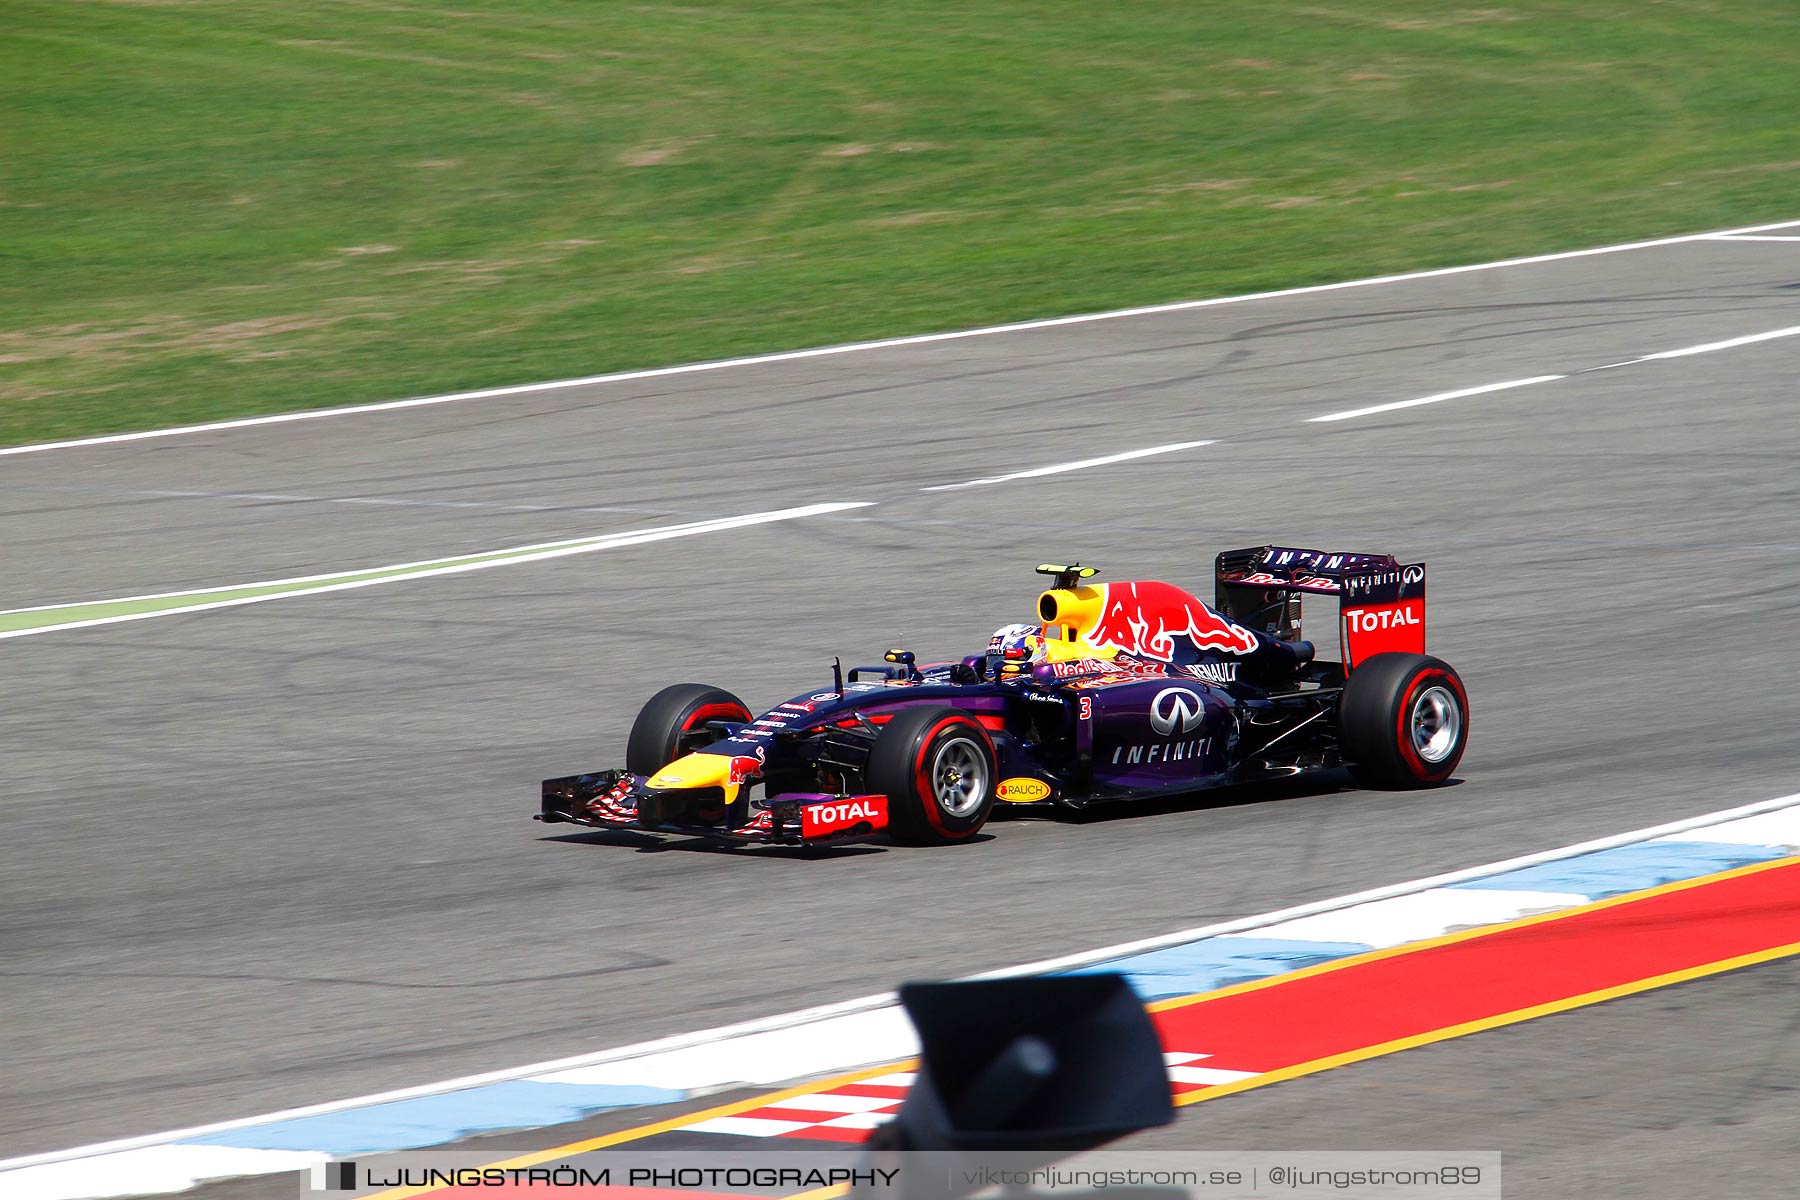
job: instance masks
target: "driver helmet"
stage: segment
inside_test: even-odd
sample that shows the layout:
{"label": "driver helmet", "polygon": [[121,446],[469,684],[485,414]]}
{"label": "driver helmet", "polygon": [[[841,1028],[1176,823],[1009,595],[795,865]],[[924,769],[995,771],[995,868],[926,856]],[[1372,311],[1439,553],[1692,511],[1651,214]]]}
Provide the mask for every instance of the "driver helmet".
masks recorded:
{"label": "driver helmet", "polygon": [[988,644],[987,656],[995,673],[1016,674],[1043,660],[1047,652],[1042,626],[1029,624],[1009,624],[995,631]]}

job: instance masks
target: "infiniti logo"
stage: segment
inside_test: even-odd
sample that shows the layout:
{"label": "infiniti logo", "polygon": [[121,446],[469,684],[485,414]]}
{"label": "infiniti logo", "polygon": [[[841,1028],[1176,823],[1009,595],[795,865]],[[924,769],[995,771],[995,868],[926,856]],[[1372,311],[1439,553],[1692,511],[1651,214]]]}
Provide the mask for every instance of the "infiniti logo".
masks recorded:
{"label": "infiniti logo", "polygon": [[1417,565],[1412,565],[1404,568],[1402,574],[1403,583],[1409,584],[1421,582],[1424,578],[1424,567]]}
{"label": "infiniti logo", "polygon": [[1172,736],[1178,732],[1184,734],[1201,724],[1204,712],[1204,705],[1201,697],[1189,689],[1176,687],[1165,689],[1157,694],[1152,701],[1149,715],[1151,727],[1160,736]]}

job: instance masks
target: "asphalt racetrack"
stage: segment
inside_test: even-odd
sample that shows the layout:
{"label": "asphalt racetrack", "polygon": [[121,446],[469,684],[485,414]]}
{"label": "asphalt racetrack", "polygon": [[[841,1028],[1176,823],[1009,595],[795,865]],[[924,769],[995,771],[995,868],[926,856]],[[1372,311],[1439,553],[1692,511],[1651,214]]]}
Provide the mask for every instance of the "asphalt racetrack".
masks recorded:
{"label": "asphalt racetrack", "polygon": [[[1800,325],[1800,241],[1704,240],[1595,257],[719,371],[10,457],[0,462],[7,609],[314,574],[835,501],[869,508],[387,586],[12,639],[0,644],[0,920],[6,1018],[0,1028],[0,1155],[18,1155],[273,1110],[599,1049],[1264,911],[1796,791],[1800,488],[1795,338],[1611,365]],[[963,848],[731,854],[550,829],[529,821],[540,777],[615,764],[639,702],[667,681],[715,681],[763,707],[901,642],[927,660],[962,654],[1033,610],[1035,562],[1067,557],[1209,593],[1213,552],[1267,541],[1429,560],[1429,642],[1469,683],[1474,735],[1456,787],[1400,795],[1321,787],[1205,797],[1089,823],[1001,822]],[[1671,1167],[1770,1147],[1769,1130],[1796,1126],[1794,1023],[1765,1013],[1778,965],[1197,1106],[1182,1118],[1206,1149],[1278,1144],[1317,1149],[1447,1146],[1525,1153],[1548,1137],[1628,1195],[1685,1197],[1705,1178]],[[1686,1110],[1674,1100],[1580,1124],[1556,1118],[1595,1097],[1571,1076],[1571,1054],[1595,1057],[1594,1091],[1656,1073],[1642,1041],[1690,1025],[1719,1043],[1718,1061],[1777,1065]],[[1213,445],[979,486],[920,491],[1190,440]],[[1550,374],[1570,377],[1322,424],[1317,416]],[[1444,1088],[1424,1127],[1416,1088],[1351,1087],[1356,1073]],[[1317,606],[1308,633],[1332,645],[1331,610]]]}

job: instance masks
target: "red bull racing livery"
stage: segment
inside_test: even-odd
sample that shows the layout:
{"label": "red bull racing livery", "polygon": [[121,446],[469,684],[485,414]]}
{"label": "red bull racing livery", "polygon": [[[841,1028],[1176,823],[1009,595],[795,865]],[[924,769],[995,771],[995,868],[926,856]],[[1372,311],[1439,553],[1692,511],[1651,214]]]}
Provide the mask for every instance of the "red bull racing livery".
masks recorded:
{"label": "red bull racing livery", "polygon": [[[1369,787],[1426,787],[1446,782],[1462,757],[1469,733],[1469,700],[1456,670],[1425,652],[1425,566],[1384,555],[1265,546],[1225,552],[1216,558],[1211,606],[1176,585],[1157,581],[1091,582],[1098,570],[1076,564],[1039,566],[1055,585],[1038,596],[1036,622],[1002,626],[981,653],[922,667],[908,651],[891,650],[880,665],[833,670],[831,683],[755,715],[732,693],[702,684],[674,684],[650,699],[631,728],[623,768],[544,781],[539,820],[742,843],[816,845],[889,838],[903,844],[942,844],[970,839],[999,808],[1052,813],[1344,766]],[[1302,634],[1302,598],[1309,595],[1337,599],[1338,660],[1321,659]]]}

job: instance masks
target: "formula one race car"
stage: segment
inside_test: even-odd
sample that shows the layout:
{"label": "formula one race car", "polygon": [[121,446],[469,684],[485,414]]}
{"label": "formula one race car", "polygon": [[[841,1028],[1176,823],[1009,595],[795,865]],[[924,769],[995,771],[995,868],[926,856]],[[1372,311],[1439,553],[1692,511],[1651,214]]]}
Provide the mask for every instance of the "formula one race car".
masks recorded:
{"label": "formula one race car", "polygon": [[[1216,558],[1214,607],[1167,582],[1090,583],[1094,567],[1042,565],[1055,584],[1037,598],[1038,623],[1005,626],[978,655],[921,667],[909,651],[889,650],[882,665],[835,670],[832,685],[797,696],[757,717],[730,692],[695,683],[666,687],[644,705],[629,735],[624,768],[544,781],[539,820],[749,843],[804,845],[868,840],[884,832],[902,845],[965,841],[981,829],[995,808],[1053,812],[1345,766],[1365,785],[1406,788],[1441,784],[1454,772],[1469,738],[1469,707],[1463,684],[1451,666],[1424,653],[1425,565],[1374,554],[1342,554],[1269,546],[1224,552]],[[1337,597],[1342,661],[1321,661],[1301,634],[1301,603],[1305,595]]]}

